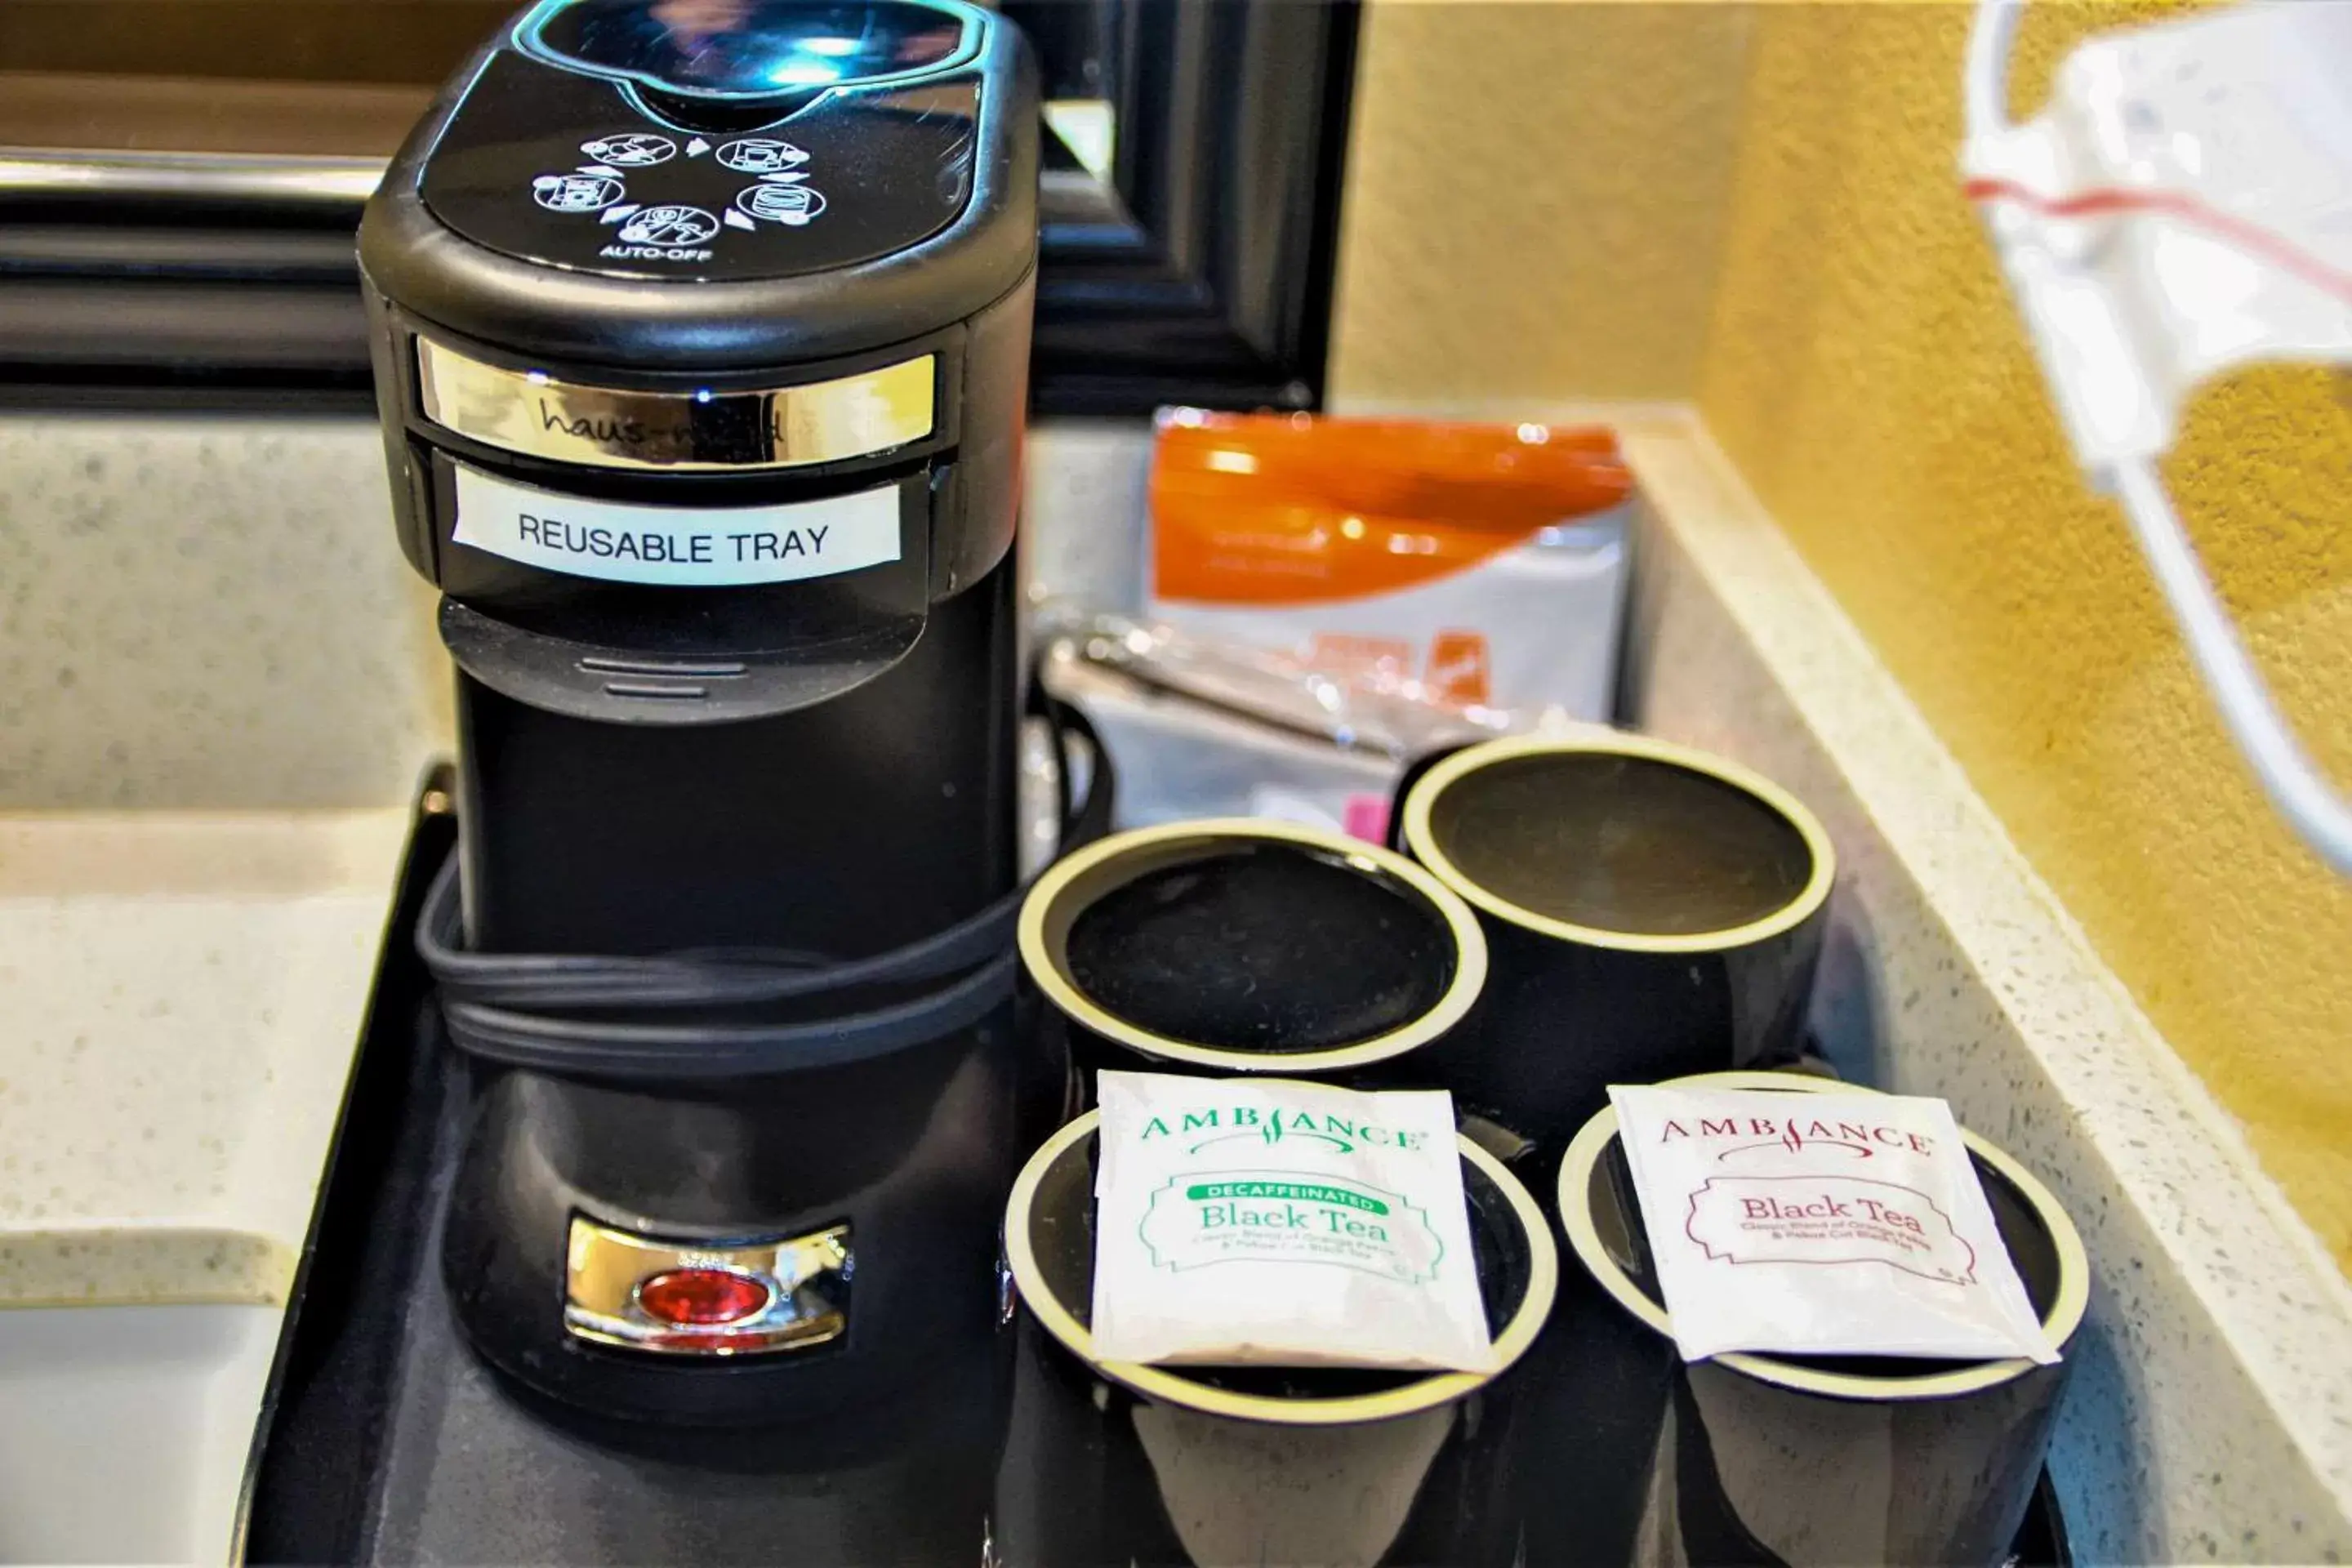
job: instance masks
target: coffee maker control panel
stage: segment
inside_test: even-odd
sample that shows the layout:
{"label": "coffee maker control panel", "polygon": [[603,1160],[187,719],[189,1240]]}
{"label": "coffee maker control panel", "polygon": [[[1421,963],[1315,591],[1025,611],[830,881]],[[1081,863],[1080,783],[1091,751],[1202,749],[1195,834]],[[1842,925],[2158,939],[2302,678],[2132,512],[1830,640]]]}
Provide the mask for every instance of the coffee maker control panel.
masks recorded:
{"label": "coffee maker control panel", "polygon": [[396,521],[408,559],[445,593],[442,636],[467,676],[509,700],[576,720],[666,728],[731,724],[818,705],[891,669],[924,637],[931,608],[994,571],[1012,545],[1036,247],[1037,90],[1034,63],[1011,24],[960,0],[538,0],[465,64],[395,158],[361,222],[360,248]]}
{"label": "coffee maker control panel", "polygon": [[622,278],[735,282],[830,271],[902,250],[952,225],[971,197],[981,92],[978,19],[945,0],[868,0],[815,6],[800,0],[542,0],[482,62],[427,161],[419,195],[442,224],[476,243],[526,261]]}

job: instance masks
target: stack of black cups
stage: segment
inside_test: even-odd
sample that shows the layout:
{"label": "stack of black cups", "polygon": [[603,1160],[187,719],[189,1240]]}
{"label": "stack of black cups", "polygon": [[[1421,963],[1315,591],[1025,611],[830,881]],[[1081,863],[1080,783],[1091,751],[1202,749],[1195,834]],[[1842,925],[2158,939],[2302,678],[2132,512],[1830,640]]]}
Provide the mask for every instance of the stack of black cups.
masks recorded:
{"label": "stack of black cups", "polygon": [[[1619,1330],[1647,1341],[1660,1396],[1641,1402],[1642,1441],[1623,1442],[1634,1415],[1617,1411],[1616,1497],[1630,1529],[1608,1544],[1608,1558],[1662,1568],[1720,1564],[1997,1563],[2008,1556],[2036,1487],[2070,1365],[2025,1360],[1935,1361],[1885,1357],[1729,1353],[1686,1364],[1671,1353],[1671,1328],[1612,1110],[1602,1110],[1573,1140],[1558,1173],[1559,1214],[1574,1252],[1615,1312]],[[1962,1134],[2001,1238],[2052,1345],[2064,1356],[2088,1306],[2088,1266],[2080,1237],[2054,1196],[2017,1162],[1973,1132]],[[1591,1521],[1540,1515],[1530,1521],[1530,1561],[1590,1560]],[[1687,1079],[1688,1086],[1804,1092],[1864,1092],[1852,1086],[1794,1073],[1730,1073]]]}
{"label": "stack of black cups", "polygon": [[[1476,1269],[1496,1355],[1494,1372],[1435,1373],[1343,1369],[1159,1368],[1105,1361],[1091,1342],[1095,1112],[1087,1112],[1038,1152],[1014,1189],[1004,1236],[1011,1272],[1028,1311],[1022,1370],[1048,1448],[1030,1463],[1069,1479],[1049,1515],[1005,1521],[1007,1558],[1046,1564],[1512,1563],[1519,1542],[1505,1371],[1522,1357],[1548,1321],[1558,1287],[1551,1226],[1522,1183],[1471,1137],[1459,1145]],[[1412,1081],[1409,1062],[1468,1018],[1487,974],[1487,946],[1472,908],[1423,868],[1390,850],[1331,833],[1273,821],[1233,819],[1175,824],[1110,837],[1068,857],[1038,880],[1019,926],[1024,963],[1046,1005],[1041,1028],[1068,1053],[1076,1097],[1091,1103],[1095,1075],[1105,1068],[1301,1079],[1351,1085]]]}
{"label": "stack of black cups", "polygon": [[[1797,1063],[1835,866],[1828,837],[1811,811],[1770,781],[1711,754],[1636,735],[1596,729],[1486,742],[1423,760],[1400,788],[1388,848],[1283,822],[1214,819],[1130,831],[1087,846],[1041,877],[1024,909],[1018,938],[1047,1048],[1069,1062],[1072,1112],[1090,1105],[1103,1068],[1313,1079],[1356,1087],[1440,1087],[1454,1094],[1478,1273],[1498,1356],[1491,1373],[1436,1375],[1337,1370],[1157,1368],[1103,1362],[1090,1348],[1094,1114],[1078,1115],[1028,1163],[1006,1216],[1006,1258],[1026,1314],[1024,1364],[1045,1464],[1072,1481],[1049,1518],[1003,1521],[1008,1555],[1043,1563],[1696,1562],[1721,1551],[1759,1564],[1827,1562],[1853,1542],[1770,1520],[1696,1539],[1734,1493],[1779,1499],[1804,1517],[1808,1434],[1875,1431],[1894,1399],[1910,1410],[1896,1462],[1907,1468],[1881,1545],[1920,1561],[1997,1563],[2040,1466],[2058,1379],[2010,1369],[1890,1385],[1861,1374],[1759,1384],[1853,1409],[1817,1421],[1766,1398],[1756,1426],[1709,1413],[1737,1397],[1679,1370],[1658,1303],[1620,1281],[1623,1248],[1577,1244],[1591,1279],[1558,1280],[1552,1234],[1522,1183],[1551,1187],[1578,1133],[1607,1111],[1607,1087]],[[2031,1289],[2062,1338],[2080,1317],[2081,1249],[2049,1195],[1988,1146],[1972,1143]],[[1563,1186],[1570,1236],[1627,1226],[1622,1203],[1599,1221]],[[1765,1455],[1735,1480],[1708,1468],[1737,1440]],[[1817,1080],[1749,1071],[1743,1079],[1801,1089]],[[1939,1420],[1973,1440],[1918,1441]]]}

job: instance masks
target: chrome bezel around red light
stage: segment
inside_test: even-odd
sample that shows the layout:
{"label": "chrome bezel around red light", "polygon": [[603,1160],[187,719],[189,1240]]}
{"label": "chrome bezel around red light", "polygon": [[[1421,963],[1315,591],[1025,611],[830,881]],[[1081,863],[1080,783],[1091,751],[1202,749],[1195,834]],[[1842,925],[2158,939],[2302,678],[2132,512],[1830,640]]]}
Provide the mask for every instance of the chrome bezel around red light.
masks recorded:
{"label": "chrome bezel around red light", "polygon": [[[838,1226],[802,1236],[726,1242],[665,1237],[631,1232],[575,1214],[571,1221],[563,1324],[572,1336],[600,1345],[668,1355],[728,1356],[805,1349],[830,1342],[845,1332],[850,1257],[848,1226]],[[646,1284],[665,1275],[690,1271],[725,1273],[762,1287],[768,1294],[762,1307],[730,1321],[708,1324],[679,1324],[646,1310],[638,1293]]]}

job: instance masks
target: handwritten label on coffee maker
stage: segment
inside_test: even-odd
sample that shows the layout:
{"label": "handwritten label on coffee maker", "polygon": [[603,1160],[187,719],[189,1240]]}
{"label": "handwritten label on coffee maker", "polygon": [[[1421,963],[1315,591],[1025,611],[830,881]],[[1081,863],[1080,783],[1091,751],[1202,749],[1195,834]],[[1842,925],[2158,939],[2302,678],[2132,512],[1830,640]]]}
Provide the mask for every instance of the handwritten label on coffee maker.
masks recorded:
{"label": "handwritten label on coffee maker", "polygon": [[900,559],[900,494],[896,485],[814,501],[751,508],[676,508],[589,500],[523,486],[460,465],[457,471],[456,542],[549,571],[610,581],[678,586],[722,586],[781,583],[838,574]]}
{"label": "handwritten label on coffee maker", "polygon": [[935,356],[930,354],[826,381],[780,387],[657,391],[567,383],[541,371],[521,371],[486,363],[422,337],[416,341],[418,389],[425,414],[446,429],[490,446],[553,460],[600,467],[687,471],[721,471],[791,468],[866,457],[919,441],[934,433]]}

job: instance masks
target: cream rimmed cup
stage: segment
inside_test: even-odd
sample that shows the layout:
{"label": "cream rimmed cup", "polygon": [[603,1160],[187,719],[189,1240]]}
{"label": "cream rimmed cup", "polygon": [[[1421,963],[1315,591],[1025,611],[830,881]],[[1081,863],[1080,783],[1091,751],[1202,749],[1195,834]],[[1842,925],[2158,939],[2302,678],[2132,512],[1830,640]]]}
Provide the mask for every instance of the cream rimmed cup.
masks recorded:
{"label": "cream rimmed cup", "polygon": [[1769,780],[1718,756],[1647,737],[1595,728],[1567,734],[1513,737],[1473,745],[1440,758],[1407,777],[1394,834],[1406,853],[1475,910],[1489,949],[1489,977],[1473,1017],[1415,1066],[1469,1108],[1555,1150],[1606,1102],[1606,1087],[1795,1059],[1823,939],[1836,859],[1825,829],[1801,802]]}
{"label": "cream rimmed cup", "polygon": [[1034,1155],[1015,1184],[1005,1217],[1004,1251],[1024,1310],[1023,1399],[1033,1401],[1044,1451],[1032,1463],[1076,1478],[1066,1502],[1028,1525],[1049,1539],[1005,1541],[1005,1560],[1044,1563],[1262,1563],[1345,1568],[1435,1562],[1509,1563],[1519,1542],[1510,1457],[1516,1389],[1512,1373],[1548,1321],[1559,1285],[1558,1260],[1549,1224],[1532,1197],[1501,1163],[1465,1137],[1458,1140],[1475,1255],[1495,1351],[1494,1369],[1480,1373],[1148,1365],[1101,1360],[1089,1333],[1094,1264],[1094,1156],[1099,1113],[1088,1112],[1063,1129]]}
{"label": "cream rimmed cup", "polygon": [[[1671,1348],[1671,1321],[1655,1279],[1612,1109],[1597,1114],[1570,1144],[1557,1179],[1561,1225],[1580,1264],[1622,1312],[1652,1335],[1675,1369],[1658,1384],[1662,1404],[1632,1561],[1664,1565],[1772,1561],[1796,1568],[1864,1562],[1996,1564],[2006,1559],[2040,1476],[2070,1363],[1734,1353],[1685,1364]],[[1998,1226],[2051,1343],[2064,1357],[2088,1307],[2089,1268],[2080,1236],[2054,1195],[2011,1156],[1964,1130],[1968,1149]],[[1793,1073],[1738,1072],[1690,1077],[1682,1086],[1803,1092],[1870,1092],[1859,1086]]]}
{"label": "cream rimmed cup", "polygon": [[1377,1066],[1394,1075],[1400,1059],[1440,1038],[1467,1017],[1487,976],[1487,943],[1471,907],[1426,869],[1395,852],[1335,833],[1277,821],[1234,818],[1178,823],[1111,836],[1064,858],[1037,880],[1022,910],[1017,940],[1027,976],[1047,1006],[1042,1028],[1061,1035],[1088,1082],[1099,1068],[1283,1076],[1348,1083]]}

